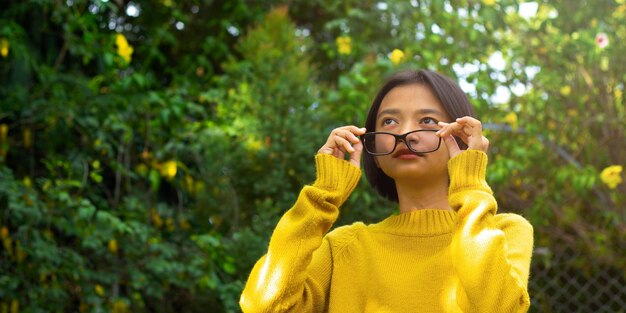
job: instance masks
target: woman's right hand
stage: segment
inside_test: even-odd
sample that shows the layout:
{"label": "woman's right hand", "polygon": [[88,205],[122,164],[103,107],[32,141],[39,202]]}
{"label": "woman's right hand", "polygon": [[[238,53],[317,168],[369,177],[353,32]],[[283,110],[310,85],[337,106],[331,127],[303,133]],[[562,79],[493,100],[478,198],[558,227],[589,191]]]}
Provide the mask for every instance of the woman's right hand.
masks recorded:
{"label": "woman's right hand", "polygon": [[364,128],[360,128],[350,125],[352,126],[345,126],[334,129],[330,134],[325,144],[318,150],[318,154],[330,154],[340,159],[345,160],[345,152],[350,154],[349,162],[358,167],[360,167],[360,160],[363,148],[363,145],[357,136],[364,134],[367,130]]}

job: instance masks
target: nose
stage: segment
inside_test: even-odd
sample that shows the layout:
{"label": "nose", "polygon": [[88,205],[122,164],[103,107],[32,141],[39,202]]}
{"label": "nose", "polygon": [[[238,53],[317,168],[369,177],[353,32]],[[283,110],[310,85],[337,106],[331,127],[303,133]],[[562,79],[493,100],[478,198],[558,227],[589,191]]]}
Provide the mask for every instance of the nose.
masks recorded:
{"label": "nose", "polygon": [[396,145],[397,147],[400,143],[401,142],[404,144],[407,149],[411,149],[409,148],[410,144],[411,143],[407,143],[406,138],[404,139],[398,139],[396,143]]}
{"label": "nose", "polygon": [[410,134],[407,132],[403,138],[398,138],[396,144],[397,145],[401,142],[403,142],[407,148],[409,148],[413,145],[418,143],[418,141],[419,141],[417,137],[414,133]]}
{"label": "nose", "polygon": [[419,140],[415,134],[413,133],[408,136],[403,137],[405,138],[399,139],[398,138],[399,143],[400,141],[405,143],[406,144],[414,143],[419,142]]}
{"label": "nose", "polygon": [[404,139],[405,140],[403,140],[409,149],[417,148],[420,143],[422,134],[419,132],[412,132],[406,135]]}

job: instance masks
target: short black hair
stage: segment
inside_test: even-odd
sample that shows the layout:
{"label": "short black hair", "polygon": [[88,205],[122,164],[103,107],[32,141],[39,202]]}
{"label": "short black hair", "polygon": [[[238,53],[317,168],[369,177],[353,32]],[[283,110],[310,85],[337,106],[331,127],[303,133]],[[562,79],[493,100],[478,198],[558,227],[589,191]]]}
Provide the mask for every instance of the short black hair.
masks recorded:
{"label": "short black hair", "polygon": [[[455,81],[444,75],[436,72],[425,70],[405,70],[394,74],[388,77],[386,81],[377,94],[371,106],[366,120],[365,127],[368,131],[374,131],[376,124],[376,116],[383,99],[395,87],[412,84],[418,84],[429,87],[453,121],[457,118],[465,116],[476,117],[474,109],[467,96]],[[363,158],[365,175],[370,185],[380,194],[385,198],[398,203],[398,196],[394,180],[383,172],[377,165],[373,156],[365,152]],[[465,149],[468,147],[458,137],[456,139],[461,149]]]}

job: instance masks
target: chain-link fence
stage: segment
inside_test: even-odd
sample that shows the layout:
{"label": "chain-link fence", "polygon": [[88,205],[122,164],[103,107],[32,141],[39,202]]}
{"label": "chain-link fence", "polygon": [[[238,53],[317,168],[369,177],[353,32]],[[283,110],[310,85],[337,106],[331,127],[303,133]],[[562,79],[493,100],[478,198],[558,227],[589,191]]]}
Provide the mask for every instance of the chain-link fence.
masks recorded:
{"label": "chain-link fence", "polygon": [[571,252],[553,253],[546,249],[539,248],[535,250],[531,267],[531,275],[529,283],[529,291],[531,299],[531,307],[530,312],[565,312],[572,313],[581,312],[603,313],[626,312],[626,269],[622,269],[604,265],[596,261],[592,257],[580,255]]}

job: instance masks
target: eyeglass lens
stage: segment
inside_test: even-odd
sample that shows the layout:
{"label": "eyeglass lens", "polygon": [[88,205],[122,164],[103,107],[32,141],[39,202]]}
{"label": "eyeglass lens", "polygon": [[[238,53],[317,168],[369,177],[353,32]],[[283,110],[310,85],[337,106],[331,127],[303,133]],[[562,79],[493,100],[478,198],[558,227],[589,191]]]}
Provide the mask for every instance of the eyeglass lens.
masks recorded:
{"label": "eyeglass lens", "polygon": [[[417,153],[425,153],[437,150],[440,144],[440,138],[435,133],[435,131],[425,130],[418,130],[406,134],[404,141],[409,149]],[[396,137],[396,135],[385,133],[375,133],[364,134],[364,141],[367,152],[380,155],[389,154],[395,150],[396,146],[402,139]]]}

